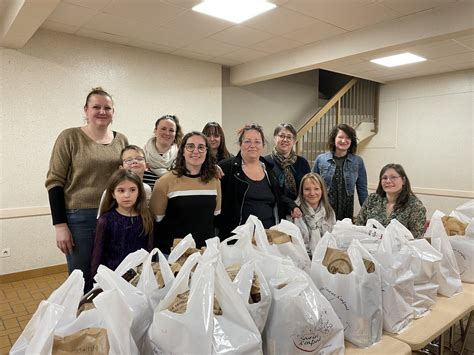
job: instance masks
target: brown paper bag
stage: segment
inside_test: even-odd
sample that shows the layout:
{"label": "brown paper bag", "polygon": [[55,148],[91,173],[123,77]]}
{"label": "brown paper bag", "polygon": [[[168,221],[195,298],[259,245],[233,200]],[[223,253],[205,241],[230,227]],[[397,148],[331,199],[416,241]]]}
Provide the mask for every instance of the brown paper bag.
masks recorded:
{"label": "brown paper bag", "polygon": [[268,240],[270,244],[281,244],[291,242],[291,236],[287,234],[277,230],[267,230],[269,229],[265,230],[267,237]]}
{"label": "brown paper bag", "polygon": [[[182,314],[186,312],[188,299],[189,297],[190,292],[189,290],[179,294],[178,294],[173,302],[168,308],[168,310],[175,313]],[[222,310],[216,298],[214,296],[214,307],[213,309],[214,315],[222,315]]]}
{"label": "brown paper bag", "polygon": [[443,216],[441,219],[444,226],[446,232],[448,236],[459,235],[465,235],[465,231],[468,225],[467,223],[464,223],[455,217],[449,216]]}
{"label": "brown paper bag", "polygon": [[[353,271],[353,268],[349,257],[346,252],[341,250],[328,247],[322,262],[323,265],[327,267],[328,271],[333,274],[339,273],[342,274],[348,274]],[[368,273],[371,273],[375,271],[375,266],[373,262],[369,260],[363,259],[364,264]]]}
{"label": "brown paper bag", "polygon": [[106,329],[100,328],[87,328],[65,337],[61,337],[55,336],[54,339],[52,353],[54,355],[86,354],[93,355],[108,355],[109,351],[109,346]]}

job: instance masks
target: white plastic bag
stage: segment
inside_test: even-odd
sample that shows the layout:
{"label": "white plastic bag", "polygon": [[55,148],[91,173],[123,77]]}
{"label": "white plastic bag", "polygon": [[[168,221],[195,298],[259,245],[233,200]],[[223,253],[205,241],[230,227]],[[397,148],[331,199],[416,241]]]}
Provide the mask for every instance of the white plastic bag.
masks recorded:
{"label": "white plastic bag", "polygon": [[263,335],[264,341],[264,354],[269,355],[292,354],[344,354],[344,336],[342,324],[330,304],[313,283],[308,274],[295,266],[280,264],[269,265],[268,271],[273,270],[273,277],[269,278],[270,274],[265,275],[269,281],[270,288],[272,292],[273,300],[267,320]]}
{"label": "white plastic bag", "polygon": [[438,274],[438,282],[439,286],[438,293],[448,297],[450,297],[462,291],[462,286],[459,269],[456,260],[455,256],[444,227],[441,218],[445,214],[438,210],[434,212],[434,213],[430,221],[430,224],[425,234],[427,237],[431,237],[431,245],[442,254],[442,259],[439,265]]}
{"label": "white plastic bag", "polygon": [[[238,292],[245,304],[248,311],[255,323],[260,333],[263,331],[271,304],[272,298],[269,286],[262,272],[258,266],[256,261],[250,261],[242,265],[233,282]],[[254,274],[256,277],[260,287],[260,302],[250,304],[248,300],[250,295]]]}
{"label": "white plastic bag", "polygon": [[453,250],[457,264],[459,269],[460,277],[463,282],[474,283],[474,238],[469,237],[465,236],[452,236],[448,238]]}
{"label": "white plastic bag", "polygon": [[[201,267],[202,272],[194,276],[190,283],[191,272],[201,257],[200,253],[193,253],[185,262],[178,274],[169,291],[154,311],[153,321],[148,331],[148,337],[155,347],[157,353],[169,354],[173,353],[180,354],[211,354],[213,325],[212,319],[214,286],[215,275],[212,264],[208,263]],[[186,292],[190,291],[185,313],[176,313],[168,310],[178,295]]]}
{"label": "white plastic bag", "polygon": [[392,333],[398,333],[407,327],[414,317],[414,309],[412,305],[414,297],[414,274],[411,265],[413,259],[412,252],[407,245],[405,237],[399,234],[399,229],[396,220],[392,220],[386,229],[377,251],[374,255],[380,266],[382,285],[383,309],[384,316],[383,329]]}
{"label": "white plastic bag", "polygon": [[[440,252],[439,252],[430,245],[426,239],[416,239],[409,242],[409,245],[414,257],[412,264],[412,270],[415,274],[414,285],[414,296],[413,305],[415,312],[415,317],[418,318],[426,314],[437,299],[438,284],[437,273],[442,256]],[[420,265],[414,268],[416,264]]]}
{"label": "white plastic bag", "polygon": [[[326,233],[317,246],[314,252],[311,270],[311,277],[323,295],[328,299],[343,325],[345,339],[360,347],[367,347],[379,341],[382,335],[383,314],[382,307],[382,297],[381,278],[378,264],[357,239],[353,240],[347,252],[354,270],[348,274],[330,273],[327,267],[322,264],[328,247],[337,248],[336,240],[331,234]],[[373,262],[375,266],[374,272],[368,273],[364,264],[363,258]]]}
{"label": "white plastic bag", "polygon": [[[368,220],[366,226],[353,225],[350,219],[344,219],[344,220],[336,222],[331,233],[335,237],[337,241],[338,248],[345,250],[349,247],[353,239],[359,240],[369,252],[373,253],[377,250],[381,239],[382,239],[384,231],[382,226],[378,222],[371,223]],[[374,223],[375,223],[376,227],[374,227]]]}
{"label": "white plastic bag", "polygon": [[[276,230],[284,233],[291,236],[291,242],[280,244],[274,244],[270,247],[277,248],[282,255],[290,257],[292,259],[296,266],[309,273],[311,266],[311,261],[307,252],[306,247],[299,228],[294,224],[286,220],[282,220],[279,224],[274,226],[269,229],[272,230]],[[265,239],[266,243],[268,243],[268,239]]]}
{"label": "white plastic bag", "polygon": [[97,283],[104,291],[109,290],[116,290],[124,303],[130,311],[133,319],[133,323],[129,329],[138,348],[142,347],[145,335],[148,328],[151,323],[152,317],[152,312],[145,294],[129,283],[117,273],[111,270],[104,265],[100,265],[94,278]]}

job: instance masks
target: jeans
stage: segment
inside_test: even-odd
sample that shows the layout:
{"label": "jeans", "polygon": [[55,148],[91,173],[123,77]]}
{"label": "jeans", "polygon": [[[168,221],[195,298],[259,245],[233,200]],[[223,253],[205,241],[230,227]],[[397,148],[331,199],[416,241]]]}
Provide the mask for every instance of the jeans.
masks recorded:
{"label": "jeans", "polygon": [[66,255],[69,274],[75,269],[80,269],[83,273],[85,283],[84,292],[89,291],[92,287],[92,278],[90,273],[92,252],[94,246],[97,209],[70,209],[66,211],[67,219],[67,223],[73,238],[74,245],[72,254]]}

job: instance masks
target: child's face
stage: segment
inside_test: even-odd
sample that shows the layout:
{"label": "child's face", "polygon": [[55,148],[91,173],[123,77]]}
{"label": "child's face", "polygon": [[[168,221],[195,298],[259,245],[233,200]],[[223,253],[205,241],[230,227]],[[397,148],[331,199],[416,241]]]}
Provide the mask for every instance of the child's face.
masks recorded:
{"label": "child's face", "polygon": [[148,164],[146,163],[145,158],[142,153],[131,149],[124,152],[122,156],[122,168],[129,170],[135,173],[143,179],[144,172],[148,168]]}
{"label": "child's face", "polygon": [[127,210],[132,209],[136,202],[138,197],[139,192],[139,188],[137,186],[134,182],[128,180],[124,180],[117,185],[113,191],[112,195],[117,202],[118,206],[122,208]]}
{"label": "child's face", "polygon": [[313,208],[317,207],[319,204],[321,197],[322,193],[321,186],[312,179],[307,179],[304,181],[303,190],[303,196],[306,202]]}

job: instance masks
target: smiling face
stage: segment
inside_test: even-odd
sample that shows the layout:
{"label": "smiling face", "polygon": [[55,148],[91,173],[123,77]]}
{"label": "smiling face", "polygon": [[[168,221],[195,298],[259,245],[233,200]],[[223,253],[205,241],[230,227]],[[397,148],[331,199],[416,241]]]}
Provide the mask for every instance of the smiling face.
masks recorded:
{"label": "smiling face", "polygon": [[303,192],[303,196],[307,204],[313,208],[314,209],[318,206],[321,199],[322,194],[322,190],[320,184],[312,178],[308,178],[304,181],[302,190]]}
{"label": "smiling face", "polygon": [[174,121],[170,119],[164,119],[160,120],[157,126],[154,131],[155,136],[157,140],[157,143],[161,146],[166,146],[170,147],[174,142],[176,135],[176,125]]}
{"label": "smiling face", "polygon": [[284,128],[282,128],[279,132],[274,138],[276,150],[281,154],[285,156],[288,156],[292,150],[295,143],[295,138],[291,131],[288,130]]}
{"label": "smiling face", "polygon": [[242,140],[240,146],[241,151],[241,155],[245,162],[247,160],[252,160],[259,159],[263,151],[264,143],[261,134],[257,130],[251,129],[243,133]]}
{"label": "smiling face", "polygon": [[98,95],[91,95],[84,109],[85,114],[88,125],[95,126],[99,128],[103,128],[108,126],[112,121],[114,112],[112,99],[108,96]]}
{"label": "smiling face", "polygon": [[130,149],[125,151],[122,155],[122,168],[130,170],[136,174],[143,179],[144,173],[148,167],[148,165],[143,154],[133,149]]}
{"label": "smiling face", "polygon": [[400,193],[402,189],[404,184],[404,180],[397,172],[397,171],[392,168],[388,168],[383,174],[381,178],[381,184],[384,191],[388,194],[392,194],[396,195]]}
{"label": "smiling face", "polygon": [[199,173],[200,169],[206,158],[207,151],[205,139],[201,136],[195,135],[188,138],[185,144],[185,148],[183,152],[185,161],[186,169],[192,174]]}
{"label": "smiling face", "polygon": [[219,135],[215,134],[209,134],[211,135],[207,135],[210,147],[213,151],[217,151],[221,143],[221,138]]}
{"label": "smiling face", "polygon": [[349,137],[343,130],[339,130],[335,138],[335,143],[336,153],[340,152],[341,153],[347,153],[348,149],[349,149],[351,144],[351,140]]}
{"label": "smiling face", "polygon": [[137,200],[139,192],[139,189],[135,182],[128,180],[123,180],[116,186],[112,194],[113,198],[117,201],[119,212],[128,212],[132,211],[135,204]]}

